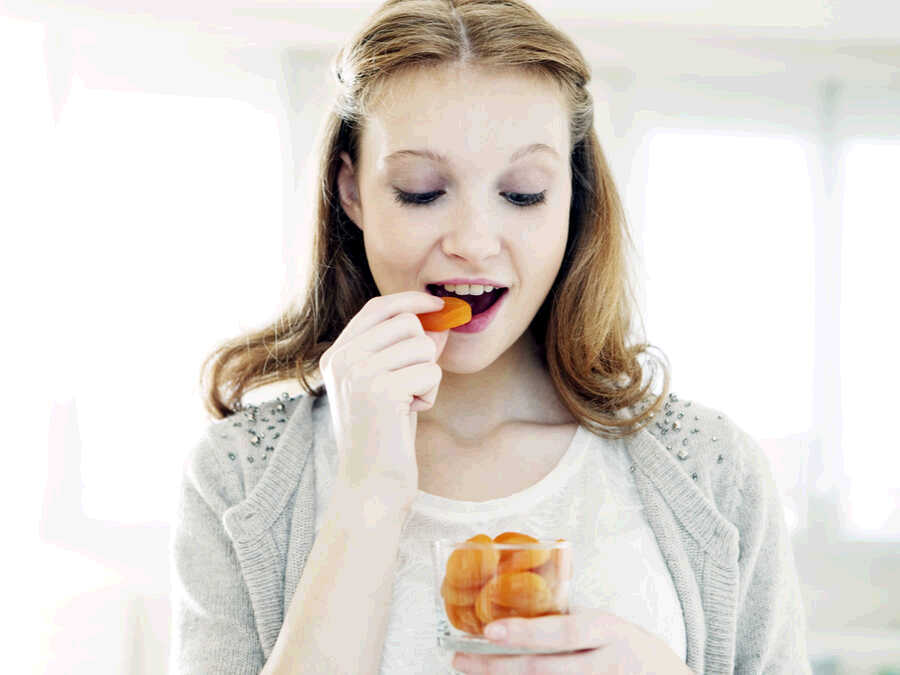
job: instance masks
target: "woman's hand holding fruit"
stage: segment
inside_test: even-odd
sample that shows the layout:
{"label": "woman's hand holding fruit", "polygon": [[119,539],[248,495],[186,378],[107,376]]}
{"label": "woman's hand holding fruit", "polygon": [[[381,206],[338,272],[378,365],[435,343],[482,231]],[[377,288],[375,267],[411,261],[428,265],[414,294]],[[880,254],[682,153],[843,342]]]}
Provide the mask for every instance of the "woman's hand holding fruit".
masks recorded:
{"label": "woman's hand holding fruit", "polygon": [[[541,675],[577,673],[581,675],[693,675],[691,671],[676,653],[661,639],[639,626],[613,614],[594,608],[579,608],[567,615],[550,615],[533,618],[509,618],[494,622],[486,627],[486,638],[499,645],[551,650],[571,650],[572,653],[507,655],[489,655],[457,653],[452,662],[453,668],[470,675]],[[491,631],[496,626],[505,629],[505,637],[492,638]]]}
{"label": "woman's hand holding fruit", "polygon": [[336,487],[389,499],[392,505],[410,503],[416,495],[418,487],[418,470],[415,451],[416,413],[433,407],[442,374],[441,368],[436,363],[446,343],[448,331],[425,331],[417,314],[440,311],[445,301],[424,292],[408,291],[370,299],[348,323],[337,339],[322,355],[319,364],[329,398],[329,405],[339,460]]}

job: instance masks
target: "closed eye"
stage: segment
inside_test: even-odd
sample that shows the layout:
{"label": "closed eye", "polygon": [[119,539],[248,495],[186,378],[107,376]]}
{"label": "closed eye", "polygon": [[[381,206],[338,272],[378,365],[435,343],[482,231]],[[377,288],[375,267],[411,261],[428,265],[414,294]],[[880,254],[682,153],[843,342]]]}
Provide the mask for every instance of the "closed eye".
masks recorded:
{"label": "closed eye", "polygon": [[[395,201],[405,206],[408,205],[425,206],[434,202],[445,191],[437,191],[425,193],[410,193],[394,188],[395,196]],[[546,190],[539,193],[526,193],[500,192],[501,196],[507,197],[508,201],[515,206],[524,207],[535,205],[545,201]]]}

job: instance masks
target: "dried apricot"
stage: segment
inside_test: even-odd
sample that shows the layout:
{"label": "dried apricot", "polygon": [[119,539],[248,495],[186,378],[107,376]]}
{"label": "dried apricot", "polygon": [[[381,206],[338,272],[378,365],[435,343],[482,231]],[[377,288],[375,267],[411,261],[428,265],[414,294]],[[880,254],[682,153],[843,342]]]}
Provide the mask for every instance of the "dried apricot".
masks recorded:
{"label": "dried apricot", "polygon": [[445,610],[448,618],[454,627],[462,631],[472,634],[481,635],[483,631],[483,627],[472,605],[464,606],[450,604],[445,601]]}
{"label": "dried apricot", "polygon": [[472,537],[466,541],[486,545],[482,548],[461,548],[454,551],[450,556],[447,564],[446,579],[448,584],[457,588],[468,589],[479,587],[496,574],[499,557],[499,552],[491,546],[492,540],[485,534],[480,534]]}
{"label": "dried apricot", "polygon": [[[551,551],[546,549],[506,549],[500,551],[500,558],[498,566],[498,574],[503,574],[528,570],[543,564],[549,560]],[[539,543],[538,539],[522,533],[514,532],[506,532],[494,538],[494,543],[509,544],[525,543],[534,544]]]}
{"label": "dried apricot", "polygon": [[537,543],[538,540],[526,534],[513,531],[507,531],[493,538],[494,543],[510,544],[513,543]]}
{"label": "dried apricot", "polygon": [[497,586],[497,577],[494,577],[486,584],[482,588],[474,605],[476,615],[483,625],[495,620],[516,616],[521,616],[515,608],[504,607],[493,601]]}
{"label": "dried apricot", "polygon": [[522,616],[533,616],[550,610],[552,606],[552,596],[547,584],[543,577],[532,572],[519,572],[499,575],[491,581],[495,583],[492,592],[492,601],[501,606],[514,609]]}
{"label": "dried apricot", "polygon": [[[544,564],[531,570],[545,579],[553,597],[554,607],[561,608],[566,605],[571,573],[571,549],[563,548],[556,548],[552,550],[550,559]],[[559,538],[559,542],[566,541]]]}
{"label": "dried apricot", "polygon": [[[568,580],[571,573],[571,550],[567,548],[554,548],[550,553],[550,557],[545,563],[530,570],[542,576],[551,587]],[[564,539],[558,539],[557,542],[564,542]]]}
{"label": "dried apricot", "polygon": [[441,595],[447,603],[458,606],[473,605],[480,591],[480,587],[466,588],[457,588],[449,584],[447,577],[445,577],[441,587]]}
{"label": "dried apricot", "polygon": [[471,305],[464,300],[454,297],[443,297],[444,307],[440,310],[417,315],[425,331],[444,331],[468,323],[472,318],[472,312]]}
{"label": "dried apricot", "polygon": [[558,548],[550,550],[510,549],[498,550],[492,544],[537,544],[539,540],[521,532],[504,532],[491,540],[487,534],[477,534],[466,541],[481,545],[471,548],[459,548],[451,554],[440,590],[448,619],[459,630],[476,635],[482,635],[484,625],[498,619],[513,617],[534,617],[566,611],[571,570],[571,550]]}

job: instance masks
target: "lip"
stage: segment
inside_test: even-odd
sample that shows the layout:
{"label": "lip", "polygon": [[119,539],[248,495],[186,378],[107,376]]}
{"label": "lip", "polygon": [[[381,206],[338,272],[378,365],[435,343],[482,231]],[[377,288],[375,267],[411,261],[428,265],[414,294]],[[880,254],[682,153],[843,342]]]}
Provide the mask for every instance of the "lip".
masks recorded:
{"label": "lip", "polygon": [[495,288],[499,287],[508,288],[509,285],[486,278],[453,278],[445,280],[430,282],[425,285],[466,284],[473,284],[490,285]]}
{"label": "lip", "polygon": [[483,331],[492,321],[499,312],[501,306],[509,294],[507,289],[501,296],[488,310],[477,315],[474,315],[471,321],[463,325],[452,328],[450,332],[461,333],[477,333]]}

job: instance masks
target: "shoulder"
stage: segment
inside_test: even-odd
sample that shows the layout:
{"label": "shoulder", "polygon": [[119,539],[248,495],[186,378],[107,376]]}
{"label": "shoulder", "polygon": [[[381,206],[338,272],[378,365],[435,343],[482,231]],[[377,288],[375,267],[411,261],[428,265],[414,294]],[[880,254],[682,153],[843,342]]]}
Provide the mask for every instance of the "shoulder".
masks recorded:
{"label": "shoulder", "polygon": [[692,478],[723,514],[729,514],[739,506],[746,486],[759,483],[771,475],[766,457],[757,442],[729,416],[720,409],[671,393],[667,398],[661,411],[656,413],[647,429],[674,458],[681,469]]}
{"label": "shoulder", "polygon": [[279,397],[254,405],[246,406],[231,416],[211,423],[194,446],[185,463],[186,478],[221,515],[228,508],[244,500],[265,473],[274,456],[279,450],[284,432],[288,425],[305,427],[312,423],[316,399],[305,392],[292,397],[286,392]]}

